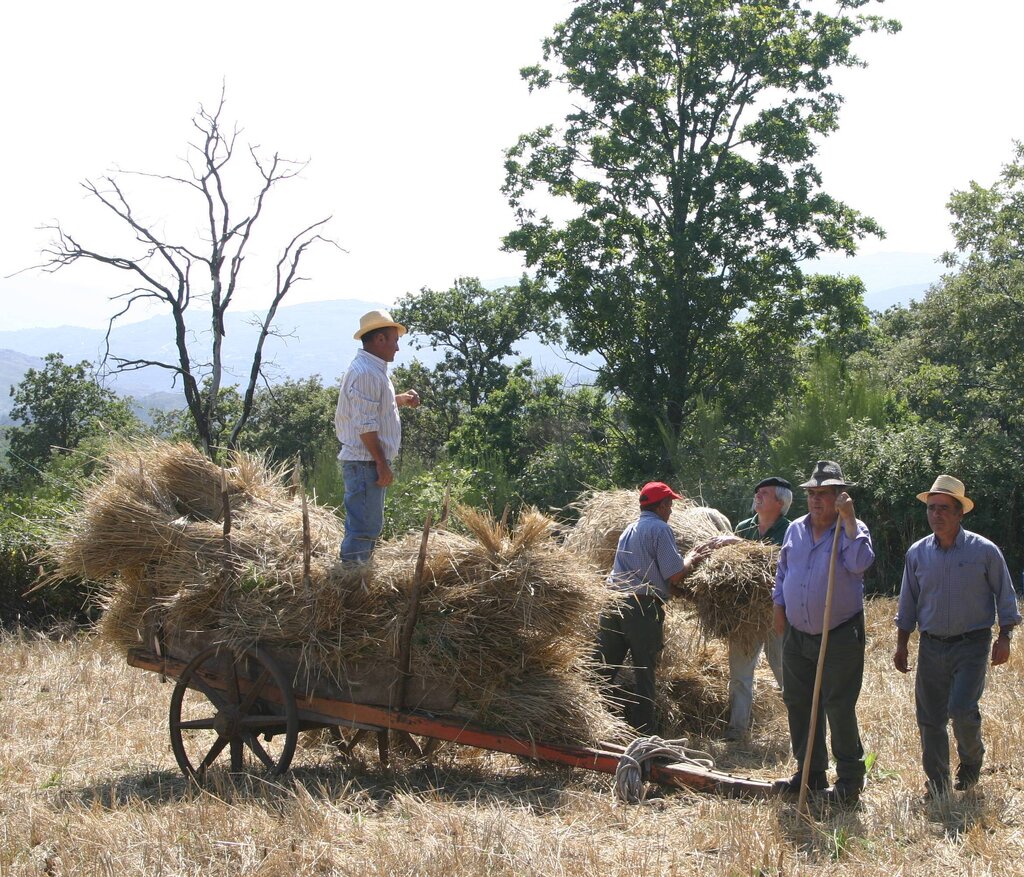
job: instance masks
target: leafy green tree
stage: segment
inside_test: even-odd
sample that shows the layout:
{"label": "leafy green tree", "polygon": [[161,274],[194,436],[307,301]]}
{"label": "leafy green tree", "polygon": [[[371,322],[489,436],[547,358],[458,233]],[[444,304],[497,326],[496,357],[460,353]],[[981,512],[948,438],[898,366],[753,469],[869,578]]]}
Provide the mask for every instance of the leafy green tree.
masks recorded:
{"label": "leafy green tree", "polygon": [[43,369],[29,369],[19,384],[10,390],[14,401],[10,415],[13,421],[20,421],[23,425],[10,428],[7,457],[12,471],[23,477],[29,477],[45,469],[55,454],[66,454],[91,435],[137,430],[141,428],[128,403],[118,398],[114,392],[100,385],[93,374],[91,364],[86,361],[73,365],[66,364],[60,353],[46,355]]}
{"label": "leafy green tree", "polygon": [[403,430],[400,462],[403,468],[410,460],[429,466],[444,459],[446,444],[468,406],[460,384],[460,376],[452,372],[443,362],[431,370],[415,357],[410,364],[393,367],[391,374],[396,387],[415,387],[419,393],[422,403],[418,408],[400,408]]}
{"label": "leafy green tree", "polygon": [[565,505],[587,486],[610,486],[614,475],[614,460],[619,434],[607,401],[599,391],[589,387],[570,389],[564,388],[561,376],[537,376],[525,362],[516,367],[504,386],[491,392],[485,402],[467,414],[452,435],[450,448],[453,458],[464,466],[482,468],[509,479],[521,501],[545,507]]}
{"label": "leafy green tree", "polygon": [[1024,146],[1016,144],[1014,157],[990,188],[973,183],[965,190],[953,192],[949,202],[956,249],[944,258],[952,271],[909,308],[892,308],[878,319],[877,340],[872,352],[882,383],[893,388],[908,413],[927,431],[954,431],[958,440],[970,453],[943,461],[950,465],[944,470],[963,479],[979,502],[967,525],[1000,543],[1015,574],[1024,562],[1024,487],[1018,474],[1024,470],[1024,318]]}
{"label": "leafy green tree", "polygon": [[[761,329],[778,304],[805,295],[799,262],[827,250],[853,251],[862,236],[881,233],[876,223],[825,193],[814,160],[819,140],[836,129],[841,98],[832,85],[832,70],[860,65],[851,44],[866,31],[896,31],[898,23],[856,12],[870,0],[843,1],[832,15],[798,0],[582,0],[544,43],[545,63],[522,70],[531,90],[558,82],[568,89],[576,104],[561,132],[549,125],[522,136],[507,154],[505,192],[516,211],[518,227],[505,237],[506,248],[522,252],[567,318],[567,341],[572,350],[603,355],[599,386],[629,396],[631,416],[644,434],[656,436],[659,421],[671,444],[682,432],[702,393],[728,393],[727,381],[745,357],[741,312],[748,312],[748,336]],[[565,222],[541,214],[531,195],[538,189],[558,199]]]}
{"label": "leafy green tree", "polygon": [[544,342],[559,339],[559,326],[552,313],[549,300],[540,285],[523,276],[518,285],[488,290],[475,278],[459,278],[449,290],[436,291],[426,288],[402,298],[393,310],[395,318],[409,327],[416,347],[445,351],[440,369],[457,378],[456,382],[470,410],[477,407],[492,389],[502,386],[511,372],[507,359],[516,355],[515,345],[529,334],[535,334]]}
{"label": "leafy green tree", "polygon": [[287,380],[279,384],[264,387],[256,392],[246,432],[242,436],[241,447],[265,453],[275,462],[287,462],[298,458],[304,470],[309,471],[313,467],[321,449],[329,448],[333,456],[338,453],[333,421],[338,392],[336,387],[324,387],[318,375],[302,380]]}

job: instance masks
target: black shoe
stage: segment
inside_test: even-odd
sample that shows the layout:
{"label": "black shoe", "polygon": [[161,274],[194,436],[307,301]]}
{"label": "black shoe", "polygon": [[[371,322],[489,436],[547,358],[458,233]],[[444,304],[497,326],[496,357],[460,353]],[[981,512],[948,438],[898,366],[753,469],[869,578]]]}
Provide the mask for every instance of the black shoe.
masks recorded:
{"label": "black shoe", "polygon": [[[797,771],[791,778],[775,780],[772,786],[774,793],[783,796],[798,796],[801,787],[802,775],[801,771]],[[808,790],[812,792],[822,791],[828,788],[829,784],[825,771],[810,771],[808,778]]]}
{"label": "black shoe", "polygon": [[954,788],[958,791],[966,791],[972,788],[979,783],[981,765],[970,765],[960,764],[957,771],[957,779]]}
{"label": "black shoe", "polygon": [[825,793],[825,798],[828,803],[840,806],[852,806],[857,804],[864,784],[863,779],[841,778],[836,781],[834,786]]}
{"label": "black shoe", "polygon": [[924,798],[922,800],[927,803],[937,800],[946,796],[950,793],[951,785],[948,775],[942,780],[937,782],[930,780],[926,781]]}

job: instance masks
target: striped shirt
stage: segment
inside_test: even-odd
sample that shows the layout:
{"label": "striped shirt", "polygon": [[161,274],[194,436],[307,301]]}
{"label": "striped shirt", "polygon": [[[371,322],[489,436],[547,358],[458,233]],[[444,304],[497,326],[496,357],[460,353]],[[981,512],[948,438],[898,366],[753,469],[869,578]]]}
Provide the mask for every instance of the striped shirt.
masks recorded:
{"label": "striped shirt", "polygon": [[943,550],[933,534],[914,543],[907,552],[895,624],[900,630],[911,632],[916,626],[934,636],[954,636],[993,626],[997,613],[1000,626],[1016,625],[1021,622],[1013,586],[1004,558],[998,547],[988,539],[961,527],[952,548]]}
{"label": "striped shirt", "polygon": [[654,594],[667,601],[670,596],[670,588],[667,580],[683,569],[683,559],[678,550],[673,529],[653,511],[643,510],[637,520],[626,527],[619,539],[612,571],[608,578],[608,584],[614,590],[625,593],[644,595]]}
{"label": "striped shirt", "polygon": [[336,434],[341,444],[339,459],[343,461],[370,461],[373,457],[360,439],[361,434],[376,432],[388,462],[397,456],[401,443],[401,426],[394,386],[387,373],[387,362],[360,348],[342,380],[335,417]]}

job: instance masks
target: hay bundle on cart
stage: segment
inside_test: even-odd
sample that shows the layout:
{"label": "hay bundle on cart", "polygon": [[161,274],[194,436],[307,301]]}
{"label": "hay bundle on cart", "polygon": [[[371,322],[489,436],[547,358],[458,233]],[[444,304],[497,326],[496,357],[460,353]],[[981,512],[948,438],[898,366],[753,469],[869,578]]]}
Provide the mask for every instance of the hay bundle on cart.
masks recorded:
{"label": "hay bundle on cart", "polygon": [[[103,474],[83,493],[79,507],[53,535],[50,553],[57,565],[56,577],[84,576],[102,584],[106,608],[100,634],[124,650],[140,645],[144,635],[159,629],[170,641],[202,635],[231,646],[262,645],[296,652],[305,685],[349,679],[356,664],[395,665],[419,548],[418,536],[383,544],[366,567],[343,566],[336,557],[342,530],[333,512],[309,503],[309,566],[304,565],[302,508],[282,472],[249,455],[235,454],[224,471],[190,446],[148,441],[112,451]],[[429,541],[411,653],[413,673],[455,689],[455,713],[484,726],[550,741],[589,742],[621,735],[624,727],[608,713],[590,663],[597,620],[612,598],[601,585],[598,573],[569,555],[548,536],[553,522],[536,512],[524,512],[514,533],[485,516],[464,510],[465,535],[439,531]]]}
{"label": "hay bundle on cart", "polygon": [[[771,591],[773,587],[778,548],[756,542],[744,541],[715,550],[694,575],[684,580],[680,593],[695,609],[702,633],[707,637],[726,639],[735,638],[746,644],[763,640],[769,630],[772,617]],[[580,518],[565,540],[566,546],[607,572],[611,569],[619,536],[628,524],[635,520],[639,512],[636,492],[627,490],[592,491],[575,506],[580,512]],[[683,555],[692,547],[731,530],[728,519],[715,509],[695,505],[690,499],[676,500],[669,522],[676,536],[677,547]]]}

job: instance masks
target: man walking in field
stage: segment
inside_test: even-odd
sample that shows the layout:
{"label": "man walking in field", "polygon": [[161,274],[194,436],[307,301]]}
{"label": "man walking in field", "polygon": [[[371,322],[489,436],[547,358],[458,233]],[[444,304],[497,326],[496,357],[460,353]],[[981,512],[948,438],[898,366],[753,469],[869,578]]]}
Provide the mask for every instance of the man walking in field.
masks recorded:
{"label": "man walking in field", "polygon": [[345,532],[340,551],[343,562],[367,563],[383,528],[385,494],[394,477],[391,466],[401,446],[401,426],[398,407],[419,407],[420,401],[415,389],[397,395],[387,371],[399,348],[398,339],[406,333],[406,328],[393,320],[388,312],[376,310],[363,315],[354,338],[363,343],[342,380],[335,417],[336,434],[341,444],[339,456],[345,484]]}
{"label": "man walking in field", "polygon": [[640,490],[640,517],[625,528],[618,542],[612,571],[608,579],[609,587],[625,596],[621,606],[603,616],[600,623],[597,658],[601,666],[600,672],[610,683],[614,681],[627,654],[631,654],[635,679],[636,698],[630,719],[639,734],[648,735],[655,733],[655,696],[656,668],[663,646],[664,605],[671,596],[671,589],[689,575],[712,550],[707,545],[694,548],[683,558],[678,551],[674,532],[668,523],[674,500],[683,498],[663,482],[649,482]]}
{"label": "man walking in field", "polygon": [[[914,543],[907,552],[896,618],[897,643],[892,662],[900,673],[909,672],[908,651],[909,638],[916,626],[920,631],[915,697],[928,797],[944,794],[950,789],[949,744],[947,726],[951,719],[959,760],[955,790],[966,791],[978,783],[984,755],[979,704],[985,685],[988,662],[995,666],[1008,662],[1013,628],[1021,622],[1016,597],[1003,555],[993,542],[962,527],[962,516],[975,508],[961,481],[948,475],[938,475],[930,490],[916,497],[925,504],[932,534]],[[998,614],[999,636],[992,643],[992,627]]]}
{"label": "man walking in field", "polygon": [[[824,629],[829,631],[810,763],[808,768],[808,788],[815,792],[828,788],[825,725],[827,721],[838,780],[826,796],[836,804],[854,804],[859,799],[866,771],[856,712],[863,675],[865,649],[863,599],[864,590],[863,575],[875,560],[868,526],[856,518],[853,501],[847,492],[848,484],[837,462],[818,461],[810,479],[801,485],[807,492],[808,514],[789,525],[780,553],[773,596],[775,632],[783,637],[783,699],[787,708],[792,749],[799,769],[791,778],[776,782],[777,789],[784,794],[799,792],[806,754],[817,667]],[[833,537],[839,538],[830,618],[824,618]]]}

